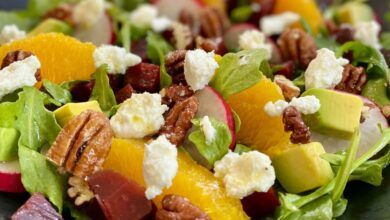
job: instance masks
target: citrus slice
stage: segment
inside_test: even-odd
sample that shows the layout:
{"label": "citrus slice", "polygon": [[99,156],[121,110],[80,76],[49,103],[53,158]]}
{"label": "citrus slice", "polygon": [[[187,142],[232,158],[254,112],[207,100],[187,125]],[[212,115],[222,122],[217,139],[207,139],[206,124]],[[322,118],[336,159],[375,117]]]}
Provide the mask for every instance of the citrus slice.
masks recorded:
{"label": "citrus slice", "polygon": [[13,42],[0,47],[0,63],[9,51],[20,50],[33,52],[37,56],[41,63],[41,73],[42,79],[46,79],[55,83],[59,83],[70,80],[85,80],[90,79],[90,76],[95,70],[94,62],[92,54],[95,49],[95,45],[88,43],[82,43],[74,38],[58,33],[47,33],[38,35]]}
{"label": "citrus slice", "polygon": [[[198,164],[194,161],[183,151],[179,150],[178,155],[178,159],[179,167],[178,172],[170,188],[163,191],[163,194],[154,199],[155,204],[161,208],[161,199],[168,194],[174,194],[184,196],[208,214],[213,219],[236,220],[245,219],[249,219],[243,210],[239,199],[231,198],[227,196],[224,188],[221,182],[215,178],[211,172]],[[114,139],[112,145],[111,150],[104,164],[104,169],[110,169],[118,172],[139,183],[140,185],[145,186],[143,174],[144,141],[140,140],[132,140]]]}

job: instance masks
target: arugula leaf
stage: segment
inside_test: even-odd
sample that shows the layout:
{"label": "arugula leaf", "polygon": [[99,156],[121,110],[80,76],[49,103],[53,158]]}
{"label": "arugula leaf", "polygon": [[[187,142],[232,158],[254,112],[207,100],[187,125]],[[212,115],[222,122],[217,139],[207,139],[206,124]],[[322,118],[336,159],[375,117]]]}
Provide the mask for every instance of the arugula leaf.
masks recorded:
{"label": "arugula leaf", "polygon": [[43,80],[43,86],[46,90],[54,99],[62,104],[64,104],[68,103],[72,101],[72,97],[71,93],[67,90],[58,85],[47,80]]}
{"label": "arugula leaf", "polygon": [[20,102],[5,102],[0,104],[0,127],[9,128],[14,128],[18,116],[22,110],[22,106]]}
{"label": "arugula leaf", "polygon": [[207,166],[208,168],[212,168],[215,162],[219,160],[227,153],[228,153],[229,147],[231,143],[232,138],[228,126],[224,123],[220,122],[213,118],[209,118],[212,125],[216,131],[215,138],[213,142],[209,144],[206,143],[205,137],[204,133],[201,128],[201,119],[194,119],[191,121],[196,129],[191,132],[188,138],[193,144],[199,154],[206,160],[207,164],[205,164],[201,161],[197,161],[200,163]]}
{"label": "arugula leaf", "polygon": [[65,177],[58,174],[55,166],[51,164],[47,161],[45,156],[33,150],[23,146],[19,146],[19,153],[18,151],[20,165],[22,176],[22,181],[23,185],[28,192],[32,194],[38,192],[42,193],[49,198],[49,199],[58,209],[60,213],[62,212],[63,200],[65,196],[65,192],[67,184]]}
{"label": "arugula leaf", "polygon": [[242,123],[240,118],[238,114],[232,109],[230,110],[232,111],[235,124],[235,132],[238,133],[241,127],[241,123]]}
{"label": "arugula leaf", "polygon": [[17,151],[18,147],[19,133],[16,129],[12,128],[4,128],[0,127],[0,162],[3,161],[11,161],[17,159]]}
{"label": "arugula leaf", "polygon": [[66,81],[60,84],[60,87],[66,90],[70,91],[73,86],[80,83],[85,82],[89,82],[85,80],[69,80],[71,81]]}
{"label": "arugula leaf", "polygon": [[124,21],[120,30],[120,36],[122,43],[122,44],[126,51],[130,51],[131,47],[131,26],[130,22],[126,21]]}
{"label": "arugula leaf", "polygon": [[0,30],[6,25],[8,25],[15,24],[19,29],[27,31],[35,24],[37,23],[37,19],[29,17],[25,13],[16,11],[12,12],[8,11],[0,11]]}
{"label": "arugula leaf", "polygon": [[140,4],[147,3],[147,0],[130,0],[132,1],[126,0],[113,0],[113,2],[116,6],[125,10],[130,11],[134,9],[140,5]]}
{"label": "arugula leaf", "polygon": [[241,154],[243,153],[252,151],[252,149],[244,145],[240,144],[236,144],[234,151],[236,153]]}
{"label": "arugula leaf", "polygon": [[64,204],[65,208],[69,210],[71,216],[76,220],[90,220],[91,218],[86,214],[79,209],[76,208],[73,203],[69,201],[65,201]]}
{"label": "arugula leaf", "polygon": [[377,104],[381,106],[384,106],[390,104],[390,100],[387,93],[388,86],[388,82],[386,78],[380,78],[378,79],[374,79],[368,80],[363,88],[362,92],[362,96],[366,97],[373,101]]}
{"label": "arugula leaf", "polygon": [[254,85],[262,78],[262,74],[259,69],[261,64],[263,60],[266,60],[267,55],[267,51],[263,49],[255,49],[253,50],[247,50],[241,51],[237,53],[229,53],[223,56],[219,64],[219,68],[216,70],[216,74],[210,83],[210,85],[214,88],[226,99],[230,96],[234,94],[238,93]]}
{"label": "arugula leaf", "polygon": [[390,49],[390,32],[384,32],[383,34],[382,32],[381,39],[381,45],[384,47],[382,48],[389,49]]}
{"label": "arugula leaf", "polygon": [[95,84],[91,94],[90,100],[97,100],[102,110],[107,114],[109,114],[109,113],[112,108],[112,107],[116,105],[116,99],[113,91],[109,83],[108,72],[108,66],[106,65],[101,65],[96,71],[93,75],[93,77],[95,80]]}
{"label": "arugula leaf", "polygon": [[233,12],[230,13],[230,17],[233,22],[238,23],[246,22],[251,16],[253,12],[252,7],[249,5],[245,5],[243,6],[237,7],[231,11]]}
{"label": "arugula leaf", "polygon": [[79,1],[77,0],[29,0],[28,3],[27,8],[27,12],[32,16],[40,17],[44,15],[50,10],[62,3],[74,3]]}
{"label": "arugula leaf", "polygon": [[269,60],[264,60],[263,62],[262,60],[260,67],[260,71],[268,78],[272,80],[273,80],[274,76],[273,74],[273,70],[268,61]]}

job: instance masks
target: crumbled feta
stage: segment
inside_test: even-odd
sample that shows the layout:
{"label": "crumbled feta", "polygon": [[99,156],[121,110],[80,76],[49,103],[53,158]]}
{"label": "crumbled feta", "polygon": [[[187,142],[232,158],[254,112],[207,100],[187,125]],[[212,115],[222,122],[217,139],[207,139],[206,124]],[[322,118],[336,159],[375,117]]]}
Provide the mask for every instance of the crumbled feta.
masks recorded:
{"label": "crumbled feta", "polygon": [[22,39],[22,38],[26,37],[26,32],[18,29],[19,28],[15,25],[7,25],[5,26],[4,26],[0,34],[0,45],[6,44],[16,40]]}
{"label": "crumbled feta", "polygon": [[201,125],[201,129],[203,132],[205,136],[206,144],[209,145],[215,140],[216,132],[215,128],[212,125],[210,121],[208,116],[204,116],[201,121],[200,123]]}
{"label": "crumbled feta", "polygon": [[381,45],[379,41],[379,33],[381,28],[379,24],[375,21],[371,21],[369,22],[361,22],[357,24],[356,24],[355,28],[354,39],[360,41],[365,44],[373,47],[377,49],[381,49]]}
{"label": "crumbled feta", "polygon": [[260,21],[260,26],[262,31],[267,35],[275,35],[280,34],[288,27],[292,24],[298,21],[299,21],[300,17],[299,15],[293,12],[284,12],[284,13],[267,16],[264,16]]}
{"label": "crumbled feta", "polygon": [[8,66],[0,70],[0,100],[4,96],[12,92],[16,91],[16,90],[25,86],[34,86],[37,81],[35,77],[35,73],[41,66],[40,62],[36,56],[31,56],[19,61],[13,62]]}
{"label": "crumbled feta", "polygon": [[332,89],[341,81],[344,68],[343,66],[349,63],[348,59],[340,58],[336,58],[334,52],[325,48],[323,48],[319,50],[318,49],[316,58],[311,61],[305,73],[305,83],[306,89],[315,88],[321,88]]}
{"label": "crumbled feta", "polygon": [[158,10],[155,6],[148,4],[142,4],[133,11],[130,15],[130,21],[135,25],[138,27],[144,28],[148,28],[151,27],[153,21],[158,15]]}
{"label": "crumbled feta", "polygon": [[311,96],[305,96],[297,98],[294,97],[289,104],[289,106],[293,106],[294,107],[301,113],[305,114],[305,115],[309,114],[313,114],[319,110],[320,108],[320,102],[318,98],[314,96],[310,95]]}
{"label": "crumbled feta", "polygon": [[244,50],[255,49],[264,49],[267,51],[268,55],[268,59],[270,59],[272,55],[272,46],[271,44],[266,42],[267,39],[265,35],[261,32],[257,30],[249,30],[242,33],[239,37],[239,44],[240,48]]}
{"label": "crumbled feta", "polygon": [[204,88],[209,82],[212,78],[216,69],[218,68],[218,64],[214,58],[214,52],[210,52],[208,53],[201,49],[197,49],[195,50],[191,50],[186,53],[184,65],[184,73],[186,81],[193,91],[199,90]]}
{"label": "crumbled feta", "polygon": [[151,27],[152,25],[152,30],[156,32],[160,33],[166,30],[171,27],[172,23],[172,21],[168,18],[164,16],[156,18],[152,21]]}
{"label": "crumbled feta", "polygon": [[112,74],[125,74],[127,68],[141,63],[142,59],[138,56],[127,51],[123,48],[117,46],[109,45],[103,45],[94,50],[93,56],[96,68],[104,64],[107,64],[109,69],[108,71]]}
{"label": "crumbled feta", "polygon": [[161,135],[155,140],[148,144],[145,144],[145,150],[143,164],[143,172],[145,183],[147,188],[145,193],[146,197],[150,200],[161,194],[163,189],[171,186],[173,180],[176,175],[178,169],[177,154],[177,150],[176,146],[170,143],[165,136],[166,135]]}
{"label": "crumbled feta", "polygon": [[222,158],[222,160],[216,162],[214,169],[216,177],[222,179],[226,189],[228,196],[241,199],[255,192],[267,192],[274,183],[275,181],[275,172],[270,159],[268,156],[257,151],[251,151],[239,155],[236,153],[230,152]]}
{"label": "crumbled feta", "polygon": [[287,102],[283,100],[278,100],[274,103],[271,101],[267,102],[265,106],[264,105],[264,110],[269,116],[273,117],[280,116],[282,115],[284,110],[288,107],[288,102]]}
{"label": "crumbled feta", "polygon": [[164,119],[163,114],[168,108],[167,106],[161,104],[161,95],[157,94],[151,94],[146,92],[141,94],[133,94],[131,98],[125,101],[120,107],[115,115],[111,118],[110,123],[116,137],[121,138],[142,138],[149,135],[155,134],[161,127],[164,123]]}
{"label": "crumbled feta", "polygon": [[105,7],[105,1],[103,0],[83,0],[75,6],[73,14],[73,17],[77,25],[84,28],[88,28],[95,24],[101,17],[104,13]]}

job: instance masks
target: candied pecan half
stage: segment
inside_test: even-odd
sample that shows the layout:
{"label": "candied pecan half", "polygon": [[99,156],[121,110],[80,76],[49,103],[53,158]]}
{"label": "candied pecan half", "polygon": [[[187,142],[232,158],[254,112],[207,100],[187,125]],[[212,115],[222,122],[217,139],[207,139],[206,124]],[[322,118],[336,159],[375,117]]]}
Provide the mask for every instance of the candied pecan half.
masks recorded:
{"label": "candied pecan half", "polygon": [[310,61],[316,57],[316,53],[317,47],[313,38],[307,33],[300,29],[295,28],[293,29],[288,29],[283,32],[277,41],[277,43],[280,49],[284,61],[292,60],[300,65],[305,68],[309,65]]}
{"label": "candied pecan half", "polygon": [[226,53],[226,49],[224,45],[222,37],[212,38],[204,38],[200,36],[198,36],[195,41],[196,41],[196,47],[205,50],[206,52],[210,52],[214,51],[216,54],[220,54],[221,55],[225,53]]}
{"label": "candied pecan half", "polygon": [[23,206],[22,206],[12,215],[11,219],[14,220],[36,220],[40,219],[51,220],[61,220],[63,219],[61,215],[57,213],[55,209],[52,206],[41,193],[35,193],[25,202]]}
{"label": "candied pecan half", "polygon": [[210,220],[211,218],[204,212],[198,207],[193,204],[186,198],[182,197],[178,195],[174,195],[170,194],[165,196],[162,201],[162,209],[158,210],[156,214],[156,220]]}
{"label": "candied pecan half", "polygon": [[206,7],[201,11],[199,16],[200,22],[201,35],[207,38],[211,38],[222,37],[226,28],[230,25],[229,21],[227,17],[226,13],[214,7]]}
{"label": "candied pecan half", "polygon": [[[0,69],[2,69],[10,65],[11,63],[23,60],[31,56],[34,56],[34,53],[28,51],[18,50],[14,50],[16,51],[11,51],[7,53],[5,57],[3,59],[2,64]],[[39,81],[41,80],[40,69],[38,69],[35,74],[35,77],[37,81]]]}
{"label": "candied pecan half", "polygon": [[284,110],[283,115],[284,130],[287,132],[287,131],[291,131],[292,133],[290,137],[290,141],[293,143],[300,143],[304,144],[310,142],[310,132],[309,127],[306,126],[303,120],[299,111],[294,107],[293,106],[289,106]]}
{"label": "candied pecan half", "polygon": [[187,132],[191,127],[191,121],[194,117],[198,109],[198,99],[194,96],[190,96],[192,97],[186,99],[182,101],[177,102],[170,110],[167,114],[165,118],[165,122],[164,126],[160,129],[160,134],[165,134],[167,138],[171,143],[177,145],[175,146],[180,146],[183,142],[185,138]]}
{"label": "candied pecan half", "polygon": [[67,172],[71,173],[75,176],[83,179],[93,173],[100,169],[110,149],[113,135],[108,118],[102,113],[88,110],[75,117],[66,124],[47,153],[47,158],[59,167],[64,167]]}
{"label": "candied pecan half", "polygon": [[70,25],[71,26],[75,26],[75,21],[73,17],[74,4],[62,4],[55,8],[54,8],[46,13],[46,15],[44,15],[43,19],[47,19],[52,18],[63,21]]}
{"label": "candied pecan half", "polygon": [[189,26],[193,36],[197,36],[198,35],[200,31],[199,18],[195,17],[195,14],[190,11],[189,9],[184,8],[180,11],[179,18],[180,23],[184,24]]}
{"label": "candied pecan half", "polygon": [[190,88],[189,86],[185,85],[180,85],[174,84],[169,87],[166,88],[161,91],[162,95],[162,103],[170,107],[171,107],[178,102],[183,101],[188,98],[192,96],[194,93]]}
{"label": "candied pecan half", "polygon": [[165,62],[165,65],[168,73],[172,78],[172,82],[175,84],[187,84],[185,79],[184,72],[184,63],[187,50],[177,50],[167,54]]}
{"label": "candied pecan half", "polygon": [[281,89],[283,93],[283,96],[289,101],[294,97],[298,97],[300,94],[300,88],[294,85],[292,81],[288,79],[283,75],[275,75],[274,80],[274,81]]}
{"label": "candied pecan half", "polygon": [[348,64],[344,66],[343,76],[341,81],[335,88],[335,89],[346,92],[356,94],[360,94],[365,83],[367,79],[367,75],[363,67],[355,67],[350,64]]}

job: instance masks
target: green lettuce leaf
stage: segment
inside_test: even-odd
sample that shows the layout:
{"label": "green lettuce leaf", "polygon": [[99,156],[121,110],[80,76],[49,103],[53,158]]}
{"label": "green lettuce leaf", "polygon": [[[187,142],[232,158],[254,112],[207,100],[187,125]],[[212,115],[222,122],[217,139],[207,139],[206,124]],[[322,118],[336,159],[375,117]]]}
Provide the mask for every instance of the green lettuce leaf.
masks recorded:
{"label": "green lettuce leaf", "polygon": [[64,204],[65,208],[69,210],[71,216],[76,220],[90,220],[91,218],[81,210],[76,208],[73,203],[69,201],[65,201]]}
{"label": "green lettuce leaf", "polygon": [[238,133],[240,131],[242,122],[241,121],[241,120],[238,114],[232,109],[230,110],[232,111],[235,124],[235,132]]}
{"label": "green lettuce leaf", "polygon": [[22,110],[22,106],[20,102],[5,102],[0,104],[0,127],[9,128],[14,128],[18,116]]}
{"label": "green lettuce leaf", "polygon": [[262,61],[266,59],[267,55],[266,51],[262,49],[256,49],[254,50],[247,50],[241,51],[237,53],[229,53],[223,56],[220,62],[219,67],[216,72],[216,74],[210,83],[210,85],[214,88],[226,99],[230,96],[234,94],[238,93],[254,85],[261,79],[262,75],[261,71],[259,69]]}
{"label": "green lettuce leaf", "polygon": [[11,161],[17,159],[18,149],[19,132],[16,129],[12,128],[0,128],[0,161]]}
{"label": "green lettuce leaf", "polygon": [[241,154],[243,153],[252,151],[252,149],[244,145],[240,144],[236,144],[234,151],[236,153]]}
{"label": "green lettuce leaf", "polygon": [[29,0],[27,6],[27,11],[30,16],[40,17],[44,15],[50,10],[62,3],[72,3],[80,1],[78,0]]}
{"label": "green lettuce leaf", "polygon": [[67,90],[58,85],[47,80],[43,80],[43,86],[46,90],[52,97],[55,100],[61,103],[61,104],[65,104],[70,102],[72,101],[72,97],[71,93]]}
{"label": "green lettuce leaf", "polygon": [[31,17],[26,15],[26,13],[19,11],[0,11],[0,30],[6,25],[8,25],[15,24],[19,29],[27,31],[31,29],[37,22],[37,19]]}
{"label": "green lettuce leaf", "polygon": [[110,112],[113,106],[116,106],[116,99],[113,91],[109,83],[108,72],[108,66],[106,65],[101,65],[96,71],[93,75],[93,77],[95,80],[95,84],[91,95],[90,100],[97,100],[101,108],[106,114],[110,114]]}
{"label": "green lettuce leaf", "polygon": [[373,101],[377,104],[381,106],[384,106],[390,104],[390,100],[388,96],[388,82],[386,78],[380,78],[376,79],[372,79],[368,80],[363,88],[362,92],[362,96],[366,97]]}

